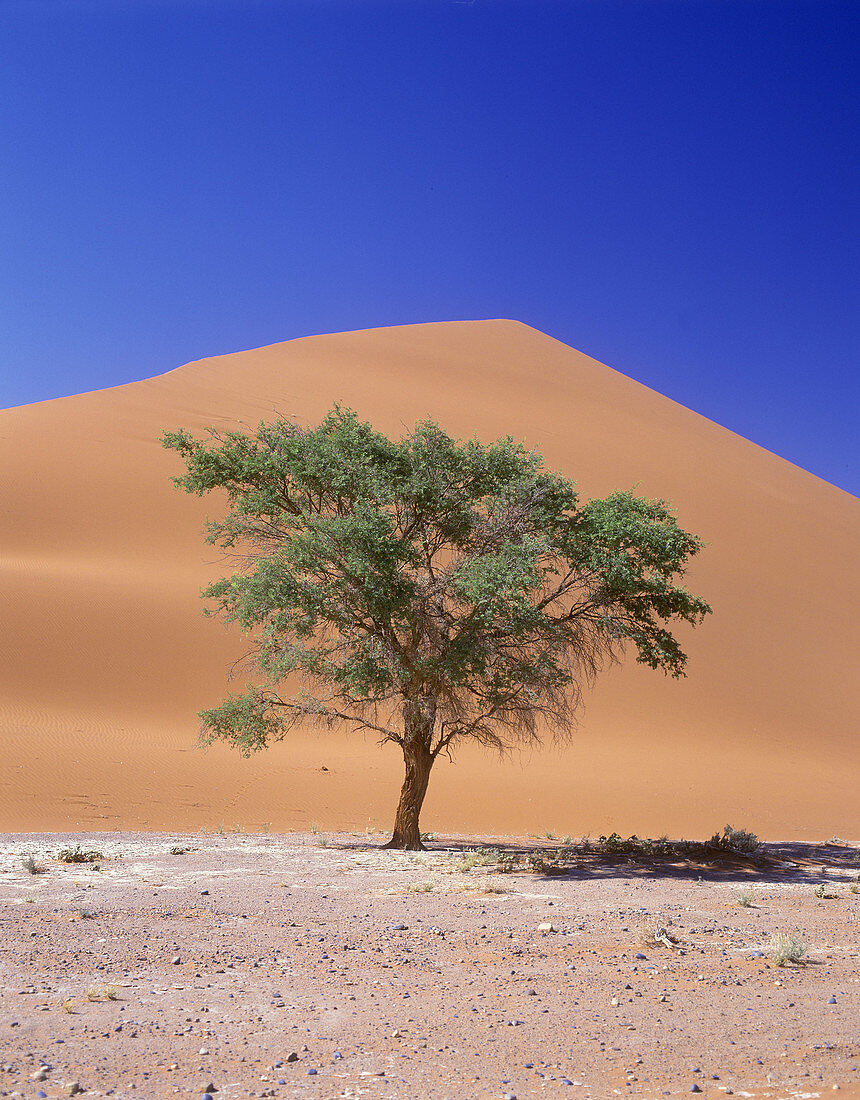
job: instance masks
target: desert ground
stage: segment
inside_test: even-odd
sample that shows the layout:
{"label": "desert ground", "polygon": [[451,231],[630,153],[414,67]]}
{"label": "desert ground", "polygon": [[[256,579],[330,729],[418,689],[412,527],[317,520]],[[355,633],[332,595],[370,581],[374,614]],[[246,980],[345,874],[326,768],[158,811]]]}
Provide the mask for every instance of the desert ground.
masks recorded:
{"label": "desert ground", "polygon": [[[703,859],[608,853],[597,841],[578,841],[560,863],[558,839],[434,837],[423,854],[383,851],[380,836],[353,834],[125,833],[9,834],[0,839],[0,1095],[32,1098],[83,1095],[125,1097],[273,1097],[484,1100],[488,1098],[722,1095],[781,1098],[860,1095],[860,891],[860,849],[835,839],[823,844],[768,845],[753,855]],[[801,934],[807,949],[800,962],[776,966],[770,947],[774,934]],[[56,858],[64,848],[88,861],[68,863]]]}

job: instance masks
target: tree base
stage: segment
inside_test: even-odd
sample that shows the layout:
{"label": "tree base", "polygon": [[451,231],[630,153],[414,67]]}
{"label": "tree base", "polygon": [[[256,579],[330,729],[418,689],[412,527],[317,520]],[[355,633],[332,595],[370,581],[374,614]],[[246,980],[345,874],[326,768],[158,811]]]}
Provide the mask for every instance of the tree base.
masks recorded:
{"label": "tree base", "polygon": [[424,851],[426,850],[424,844],[419,840],[408,841],[394,836],[389,842],[382,846],[382,850]]}

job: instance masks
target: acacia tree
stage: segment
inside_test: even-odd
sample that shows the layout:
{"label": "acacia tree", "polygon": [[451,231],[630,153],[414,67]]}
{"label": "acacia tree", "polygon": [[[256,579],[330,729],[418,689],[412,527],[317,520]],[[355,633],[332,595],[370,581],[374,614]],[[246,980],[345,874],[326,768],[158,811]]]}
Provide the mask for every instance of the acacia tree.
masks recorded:
{"label": "acacia tree", "polygon": [[[430,420],[393,442],[349,411],[337,406],[310,431],[282,418],[251,433],[209,431],[202,440],[183,431],[164,434],[163,443],[184,457],[187,472],[173,482],[190,493],[226,490],[227,514],[208,523],[208,541],[235,556],[237,571],[204,589],[212,613],[239,624],[249,639],[254,682],[201,714],[205,744],[222,738],[248,755],[283,737],[297,722],[347,723],[401,747],[406,770],[389,848],[421,849],[419,817],[433,763],[467,739],[502,750],[537,739],[545,726],[561,737],[571,730],[583,690],[601,668],[632,645],[639,661],[677,677],[683,674],[686,657],[665,624],[677,619],[696,625],[711,608],[675,582],[703,543],[680,528],[665,503],[622,492],[580,504],[572,482],[544,468],[541,456],[506,437],[490,444],[456,441]],[[288,695],[282,685],[298,680],[298,690]]]}

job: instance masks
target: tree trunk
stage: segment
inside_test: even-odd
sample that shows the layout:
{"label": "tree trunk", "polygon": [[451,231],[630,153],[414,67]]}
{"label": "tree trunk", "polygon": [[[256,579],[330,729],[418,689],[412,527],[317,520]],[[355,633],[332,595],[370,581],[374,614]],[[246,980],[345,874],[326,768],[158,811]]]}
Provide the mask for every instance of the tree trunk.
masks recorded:
{"label": "tree trunk", "polygon": [[419,816],[426,792],[434,759],[431,749],[433,731],[435,723],[435,700],[424,698],[417,701],[407,701],[404,707],[404,739],[402,746],[405,764],[405,776],[396,815],[392,839],[385,847],[391,849],[424,850],[419,829]]}

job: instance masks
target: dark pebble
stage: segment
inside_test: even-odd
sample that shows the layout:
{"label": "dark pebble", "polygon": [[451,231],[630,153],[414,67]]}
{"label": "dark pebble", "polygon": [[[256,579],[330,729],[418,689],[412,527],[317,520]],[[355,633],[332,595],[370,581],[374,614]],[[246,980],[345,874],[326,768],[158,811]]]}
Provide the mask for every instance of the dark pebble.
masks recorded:
{"label": "dark pebble", "polygon": [[702,1091],[699,1085],[694,1083],[690,1088],[689,1092],[696,1093],[701,1093]]}
{"label": "dark pebble", "polygon": [[200,891],[200,896],[208,896],[210,892],[206,889]]}
{"label": "dark pebble", "polygon": [[642,952],[639,952],[635,953],[634,958],[638,960],[646,960],[647,956],[643,953]]}
{"label": "dark pebble", "polygon": [[827,1002],[829,1004],[836,1004],[837,1002],[835,996],[831,996]]}
{"label": "dark pebble", "polygon": [[314,1068],[310,1068],[306,1071],[308,1075],[317,1075],[318,1070]]}

